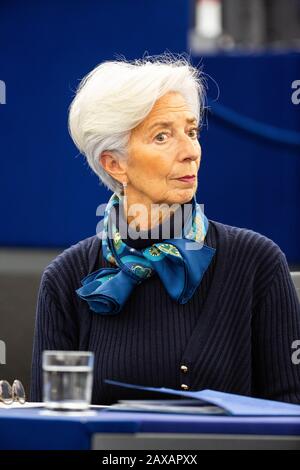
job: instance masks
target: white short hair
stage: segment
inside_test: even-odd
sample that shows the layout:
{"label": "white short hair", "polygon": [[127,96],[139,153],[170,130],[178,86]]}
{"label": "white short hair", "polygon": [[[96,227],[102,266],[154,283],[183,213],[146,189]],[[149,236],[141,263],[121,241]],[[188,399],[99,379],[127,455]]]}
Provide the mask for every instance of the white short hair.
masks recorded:
{"label": "white short hair", "polygon": [[165,53],[157,56],[149,56],[132,61],[123,60],[108,61],[101,63],[82,79],[70,107],[69,114],[69,131],[73,140],[80,152],[86,156],[89,165],[108,189],[119,194],[122,190],[122,185],[108,174],[99,162],[99,157],[104,150],[113,151],[118,158],[127,158],[126,152],[131,130],[141,123],[150,112],[157,100],[167,93],[173,91],[181,93],[200,125],[204,104],[204,89],[201,71],[191,65],[190,60],[182,55],[173,56],[173,54]]}

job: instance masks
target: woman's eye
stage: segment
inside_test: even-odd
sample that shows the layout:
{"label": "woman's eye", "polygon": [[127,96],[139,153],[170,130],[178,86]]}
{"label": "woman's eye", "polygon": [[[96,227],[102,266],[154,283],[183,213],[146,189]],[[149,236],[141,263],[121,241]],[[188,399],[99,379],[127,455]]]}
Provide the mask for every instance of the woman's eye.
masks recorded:
{"label": "woman's eye", "polygon": [[189,131],[191,134],[192,132],[192,137],[199,138],[200,133],[200,129],[197,127],[198,128],[194,128]]}
{"label": "woman's eye", "polygon": [[[189,130],[188,133],[190,136],[190,137],[195,139],[199,138],[200,128],[198,127],[196,127]],[[166,140],[167,139],[163,137],[166,136],[167,138],[168,134],[165,132],[161,132],[155,136],[155,140],[159,142],[165,142]]]}
{"label": "woman's eye", "polygon": [[160,138],[163,136],[165,136],[168,134],[164,133],[159,133],[161,134],[156,135],[155,139],[159,141],[160,142],[164,142],[165,140]]}

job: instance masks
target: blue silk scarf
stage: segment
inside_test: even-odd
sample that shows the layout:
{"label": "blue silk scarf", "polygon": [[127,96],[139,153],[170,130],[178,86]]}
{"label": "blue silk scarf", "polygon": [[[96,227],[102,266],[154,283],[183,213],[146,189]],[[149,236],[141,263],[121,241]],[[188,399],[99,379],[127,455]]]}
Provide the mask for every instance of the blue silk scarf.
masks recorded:
{"label": "blue silk scarf", "polygon": [[211,262],[216,250],[204,244],[204,240],[208,229],[208,221],[195,197],[192,202],[192,210],[188,221],[184,225],[181,237],[165,239],[161,242],[155,243],[143,249],[134,249],[128,246],[121,237],[119,230],[112,214],[117,205],[121,208],[119,196],[115,193],[109,199],[104,213],[102,237],[102,254],[106,260],[116,266],[111,268],[103,268],[91,273],[81,280],[82,287],[76,290],[77,295],[88,303],[91,310],[102,315],[114,315],[120,312],[136,286],[145,281],[156,273],[159,277],[170,297],[181,304],[187,303],[200,283],[206,270]]}

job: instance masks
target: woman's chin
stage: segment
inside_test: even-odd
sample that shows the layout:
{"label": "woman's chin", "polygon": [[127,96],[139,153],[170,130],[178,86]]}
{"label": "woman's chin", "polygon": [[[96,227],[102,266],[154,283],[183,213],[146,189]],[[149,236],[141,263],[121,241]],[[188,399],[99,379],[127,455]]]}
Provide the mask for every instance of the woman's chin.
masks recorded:
{"label": "woman's chin", "polygon": [[196,192],[196,188],[186,188],[184,189],[179,189],[174,192],[173,200],[172,204],[173,203],[183,204],[189,202],[194,196]]}

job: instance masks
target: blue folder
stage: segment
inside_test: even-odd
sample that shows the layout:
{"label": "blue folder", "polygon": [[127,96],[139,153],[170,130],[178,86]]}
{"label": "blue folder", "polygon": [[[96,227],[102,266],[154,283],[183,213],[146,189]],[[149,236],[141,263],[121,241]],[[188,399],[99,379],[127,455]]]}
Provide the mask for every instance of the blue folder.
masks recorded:
{"label": "blue folder", "polygon": [[162,394],[175,395],[198,400],[200,405],[221,407],[225,414],[239,416],[300,416],[300,405],[249,397],[235,394],[221,392],[207,389],[198,391],[184,391],[167,388],[161,387],[163,388],[148,387],[106,379],[105,382],[112,385],[134,389],[161,393]]}

